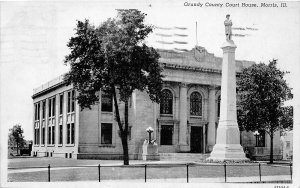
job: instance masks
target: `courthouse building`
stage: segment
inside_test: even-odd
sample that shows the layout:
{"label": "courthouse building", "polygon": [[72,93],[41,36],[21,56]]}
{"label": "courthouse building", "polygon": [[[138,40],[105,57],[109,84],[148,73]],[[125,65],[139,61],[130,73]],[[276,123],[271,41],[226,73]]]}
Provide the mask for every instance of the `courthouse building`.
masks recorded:
{"label": "courthouse building", "polygon": [[[159,61],[164,70],[163,98],[160,104],[152,103],[146,92],[134,91],[130,99],[129,112],[129,151],[130,159],[141,159],[143,142],[147,137],[146,128],[153,127],[154,131],[153,138],[157,141],[159,154],[172,153],[193,153],[210,154],[216,141],[220,103],[220,95],[222,58],[216,57],[204,48],[198,46],[190,51],[184,52],[178,52],[167,50],[158,50],[161,56]],[[63,81],[63,75],[34,90],[33,98],[34,108],[34,136],[33,155],[38,156],[74,158],[119,159],[123,152],[117,123],[115,120],[113,102],[112,97],[100,92],[99,102],[90,109],[81,110],[75,99],[77,93],[71,85],[66,85]],[[241,143],[247,151],[251,152],[250,156],[267,156],[269,151],[268,135],[263,132],[256,137],[251,133],[244,132],[241,136]],[[236,67],[237,74],[245,67],[251,66],[254,62],[236,60]],[[280,134],[276,134],[274,140],[274,152],[275,158],[280,158],[280,144],[276,144]],[[121,115],[123,115],[124,106],[120,104]]]}

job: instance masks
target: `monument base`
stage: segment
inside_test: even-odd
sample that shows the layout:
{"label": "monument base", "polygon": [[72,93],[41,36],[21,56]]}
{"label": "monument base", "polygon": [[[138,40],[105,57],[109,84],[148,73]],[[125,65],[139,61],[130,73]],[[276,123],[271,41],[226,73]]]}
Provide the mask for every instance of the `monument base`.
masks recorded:
{"label": "monument base", "polygon": [[213,149],[209,158],[206,159],[209,161],[248,161],[250,160],[247,158],[246,157],[242,147],[240,144],[216,144]]}
{"label": "monument base", "polygon": [[158,153],[158,147],[156,143],[150,144],[146,141],[145,141],[143,145],[143,149],[142,158],[144,160],[160,160],[160,157]]}
{"label": "monument base", "polygon": [[189,145],[178,145],[178,151],[181,152],[189,152],[190,150],[190,149]]}

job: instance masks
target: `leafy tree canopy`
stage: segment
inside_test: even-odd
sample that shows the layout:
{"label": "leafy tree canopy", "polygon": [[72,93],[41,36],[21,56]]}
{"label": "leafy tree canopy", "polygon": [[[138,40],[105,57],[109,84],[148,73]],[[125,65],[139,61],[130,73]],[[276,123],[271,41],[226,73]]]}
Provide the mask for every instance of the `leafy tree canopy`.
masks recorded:
{"label": "leafy tree canopy", "polygon": [[17,145],[15,146],[22,148],[25,144],[25,140],[23,134],[23,130],[21,126],[22,125],[17,124],[13,126],[14,127],[9,130],[10,131],[8,137],[8,144],[9,146],[13,146]]}
{"label": "leafy tree canopy", "polygon": [[238,104],[238,120],[240,128],[248,131],[263,130],[267,131],[267,133],[272,134],[277,130],[284,128],[292,128],[292,107],[283,107],[283,102],[292,98],[291,90],[283,77],[287,72],[282,71],[277,68],[277,60],[273,60],[267,65],[263,63],[255,64],[247,68],[245,68],[237,81],[237,89],[239,97]]}
{"label": "leafy tree canopy", "polygon": [[65,59],[65,63],[71,64],[71,70],[66,75],[64,80],[68,83],[73,83],[75,89],[79,91],[78,102],[81,108],[90,108],[98,99],[97,92],[101,89],[104,91],[112,94],[115,87],[119,88],[120,100],[124,102],[128,100],[132,93],[136,89],[148,92],[151,100],[158,102],[161,94],[162,84],[162,69],[158,64],[159,55],[154,48],[146,46],[144,40],[152,30],[153,26],[149,25],[145,25],[144,21],[146,14],[140,12],[139,10],[118,10],[118,14],[116,18],[110,18],[97,27],[88,22],[90,20],[78,21],[75,36],[70,39],[68,46],[72,51]]}

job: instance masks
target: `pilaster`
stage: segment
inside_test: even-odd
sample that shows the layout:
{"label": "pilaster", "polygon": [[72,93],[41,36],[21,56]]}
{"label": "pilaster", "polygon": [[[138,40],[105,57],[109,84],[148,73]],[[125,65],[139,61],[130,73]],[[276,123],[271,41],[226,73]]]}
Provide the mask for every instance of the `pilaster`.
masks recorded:
{"label": "pilaster", "polygon": [[216,90],[215,86],[211,86],[210,88],[209,86],[209,99],[208,104],[209,102],[209,108],[208,113],[209,111],[208,118],[209,123],[208,126],[207,142],[207,146],[208,152],[211,152],[215,143],[215,131],[216,133],[215,126],[215,119],[216,113],[215,104],[216,98],[215,93],[216,95]]}
{"label": "pilaster", "polygon": [[187,84],[185,83],[180,83],[180,95],[179,116],[180,120],[179,127],[179,146],[181,151],[186,151],[188,150],[187,139]]}

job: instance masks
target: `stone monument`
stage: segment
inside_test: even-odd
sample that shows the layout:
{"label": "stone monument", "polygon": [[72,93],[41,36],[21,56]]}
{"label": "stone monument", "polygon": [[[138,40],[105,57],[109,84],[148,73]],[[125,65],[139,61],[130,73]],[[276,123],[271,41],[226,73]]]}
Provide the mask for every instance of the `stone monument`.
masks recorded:
{"label": "stone monument", "polygon": [[232,22],[230,19],[230,15],[226,15],[226,19],[224,23],[225,27],[226,42],[221,47],[223,51],[222,73],[221,94],[221,98],[220,115],[219,124],[217,130],[217,136],[216,143],[214,147],[208,160],[217,161],[243,161],[250,160],[245,157],[246,156],[240,143],[240,134],[237,122],[236,99],[236,79],[235,56],[235,52],[236,46],[231,38],[232,34],[231,30]]}
{"label": "stone monument", "polygon": [[148,127],[146,130],[149,135],[149,138],[144,140],[143,147],[142,159],[145,160],[157,160],[161,159],[159,157],[158,150],[158,146],[156,142],[156,141],[151,139],[151,133],[154,131],[152,127]]}

